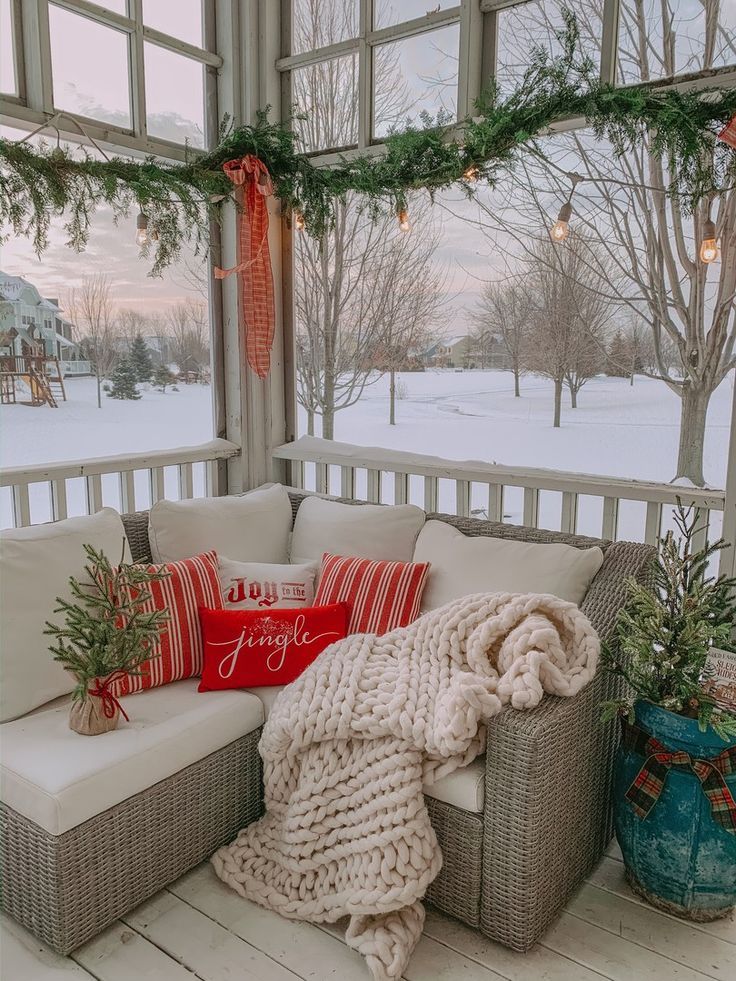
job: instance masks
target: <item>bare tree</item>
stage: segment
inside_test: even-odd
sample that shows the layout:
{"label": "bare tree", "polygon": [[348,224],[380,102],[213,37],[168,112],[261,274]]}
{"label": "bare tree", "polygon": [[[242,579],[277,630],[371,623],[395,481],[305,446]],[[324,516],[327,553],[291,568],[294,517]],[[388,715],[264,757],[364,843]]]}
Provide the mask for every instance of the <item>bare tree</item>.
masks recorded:
{"label": "bare tree", "polygon": [[504,282],[489,282],[484,285],[476,310],[470,315],[475,329],[474,337],[483,337],[487,334],[489,338],[500,341],[509,358],[514,378],[514,395],[520,398],[520,378],[524,368],[524,354],[530,331],[533,310],[531,298],[528,289],[519,281]]}
{"label": "bare tree", "polygon": [[167,325],[173,360],[182,372],[201,372],[209,363],[209,327],[206,304],[202,301],[188,300],[176,303],[167,312]]}
{"label": "bare tree", "polygon": [[82,336],[80,345],[87,354],[94,366],[97,385],[97,405],[101,409],[101,382],[110,372],[118,356],[117,335],[115,324],[111,282],[105,274],[97,273],[83,277],[81,284],[69,290],[65,305]]}
{"label": "bare tree", "polygon": [[[708,407],[712,394],[736,363],[736,189],[725,189],[711,205],[721,247],[720,262],[707,265],[699,261],[698,248],[710,202],[701,202],[692,215],[682,201],[666,192],[673,176],[667,160],[658,160],[651,152],[651,136],[618,158],[609,145],[584,130],[547,139],[544,158],[529,155],[509,183],[513,187],[504,204],[482,205],[487,225],[515,239],[522,251],[529,249],[541,221],[548,221],[570,189],[568,171],[578,171],[586,178],[574,195],[574,226],[599,244],[599,252],[590,260],[605,281],[601,288],[611,300],[626,305],[632,316],[648,326],[654,360],[651,371],[681,399],[680,434],[675,476],[703,486],[703,448]],[[693,36],[688,18],[679,17],[670,0],[648,5],[638,0],[623,0],[618,70],[620,83],[644,82],[736,59],[736,35],[726,25],[719,0],[702,0],[704,31]],[[549,43],[559,22],[559,4],[529,5],[515,27],[519,44]],[[591,51],[599,46],[602,0],[585,0],[575,7],[584,47]]]}
{"label": "bare tree", "polygon": [[[323,437],[333,439],[335,413],[357,402],[368,384],[379,377],[365,355],[402,326],[409,330],[416,317],[401,314],[401,304],[410,308],[419,275],[430,277],[430,259],[436,245],[427,213],[421,236],[405,236],[399,231],[395,216],[389,214],[377,220],[361,209],[359,200],[350,194],[336,204],[335,224],[317,241],[305,233],[296,237],[295,303],[297,319],[297,357],[298,401],[306,409],[309,433],[314,433],[315,416],[321,416]],[[351,145],[357,138],[357,61],[354,55],[308,66],[292,74],[296,107],[305,114],[296,125],[307,149]],[[335,0],[307,0],[295,9],[294,34],[301,49],[317,47],[355,36],[355,6]],[[382,75],[391,77],[391,98],[382,101],[381,121],[402,119],[410,101],[396,51],[391,57],[382,61]],[[419,223],[419,205],[412,204],[414,222]]]}

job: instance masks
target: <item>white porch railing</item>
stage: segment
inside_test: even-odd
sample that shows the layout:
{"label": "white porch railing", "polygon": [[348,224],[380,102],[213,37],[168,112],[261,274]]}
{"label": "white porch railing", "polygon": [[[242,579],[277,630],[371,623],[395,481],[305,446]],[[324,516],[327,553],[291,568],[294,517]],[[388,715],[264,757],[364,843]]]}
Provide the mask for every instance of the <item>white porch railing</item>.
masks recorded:
{"label": "white porch railing", "polygon": [[0,473],[0,527],[20,527],[82,514],[91,514],[108,505],[124,513],[147,508],[160,499],[180,500],[226,493],[226,487],[220,478],[220,462],[240,454],[240,447],[221,438],[201,445],[135,454],[6,469]]}
{"label": "white porch railing", "polygon": [[[59,367],[64,377],[78,375],[87,375],[91,374],[91,363],[86,360],[58,360]],[[53,366],[55,370],[55,364],[52,362]]]}
{"label": "white porch railing", "polygon": [[509,467],[475,461],[456,461],[393,450],[354,446],[313,437],[304,437],[278,448],[273,457],[288,464],[287,480],[295,487],[378,503],[414,503],[428,510],[470,516],[614,540],[625,539],[656,544],[667,528],[672,526],[672,511],[679,502],[699,509],[701,541],[721,535],[725,491],[538,469]]}

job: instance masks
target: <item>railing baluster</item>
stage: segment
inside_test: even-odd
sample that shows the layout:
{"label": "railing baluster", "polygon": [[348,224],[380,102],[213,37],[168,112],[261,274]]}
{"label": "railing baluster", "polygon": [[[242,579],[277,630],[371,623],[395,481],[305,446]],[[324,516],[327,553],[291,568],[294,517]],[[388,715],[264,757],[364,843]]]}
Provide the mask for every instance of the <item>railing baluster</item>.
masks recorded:
{"label": "railing baluster", "polygon": [[181,500],[188,500],[193,498],[194,494],[193,471],[193,465],[189,463],[179,465],[178,470],[179,495]]}
{"label": "railing baluster", "polygon": [[219,469],[217,460],[205,461],[205,493],[207,497],[219,496]]}
{"label": "railing baluster", "polygon": [[537,528],[539,519],[539,489],[531,487],[525,487],[523,495],[523,523],[525,527]]}
{"label": "railing baluster", "polygon": [[290,476],[291,486],[297,489],[303,489],[305,485],[305,463],[302,459],[295,461],[290,461]]}
{"label": "railing baluster", "polygon": [[619,499],[611,497],[604,497],[603,502],[603,510],[601,538],[608,540],[617,540]]}
{"label": "railing baluster", "polygon": [[504,489],[503,485],[497,484],[488,484],[488,520],[498,522],[503,522],[504,493]]}
{"label": "railing baluster", "polygon": [[120,472],[119,476],[121,511],[123,513],[133,513],[136,509],[135,474],[132,470]]}
{"label": "railing baluster", "polygon": [[151,505],[152,505],[165,498],[165,490],[164,469],[161,467],[154,467],[149,470],[150,495]]}
{"label": "railing baluster", "polygon": [[324,463],[315,463],[316,486],[315,489],[317,493],[324,494],[329,494],[328,471],[328,465]]}
{"label": "railing baluster", "polygon": [[394,504],[403,504],[408,502],[408,485],[409,477],[407,473],[394,472]]}
{"label": "railing baluster", "polygon": [[351,466],[341,466],[340,471],[340,495],[345,498],[354,498],[355,494],[355,469]]}
{"label": "railing baluster", "polygon": [[91,515],[101,510],[103,506],[102,493],[102,479],[100,474],[92,474],[85,477],[86,503],[87,514]]}
{"label": "railing baluster", "polygon": [[471,482],[464,480],[455,480],[456,490],[456,508],[455,512],[457,516],[464,517],[469,517],[471,509]]}
{"label": "railing baluster", "polygon": [[708,536],[710,512],[708,508],[695,508],[693,516],[696,523],[696,528],[692,543],[692,550],[696,552],[706,547],[708,540]]}
{"label": "railing baluster", "polygon": [[437,512],[439,507],[438,492],[438,477],[424,476],[424,510],[428,513]]}
{"label": "railing baluster", "polygon": [[50,491],[51,511],[53,520],[62,520],[66,518],[68,514],[66,483],[66,479],[62,479],[50,480]]}
{"label": "railing baluster", "polygon": [[381,491],[382,475],[380,470],[367,469],[367,500],[372,503],[380,503],[381,499]]}
{"label": "railing baluster", "polygon": [[578,504],[578,495],[574,492],[563,492],[562,496],[561,519],[561,532],[568,534],[575,534],[577,530]]}
{"label": "railing baluster", "polygon": [[644,540],[646,544],[657,546],[660,538],[661,531],[662,511],[662,506],[660,502],[648,501],[646,508],[645,531]]}
{"label": "railing baluster", "polygon": [[12,485],[12,497],[13,517],[14,527],[19,528],[31,525],[29,491],[29,484]]}

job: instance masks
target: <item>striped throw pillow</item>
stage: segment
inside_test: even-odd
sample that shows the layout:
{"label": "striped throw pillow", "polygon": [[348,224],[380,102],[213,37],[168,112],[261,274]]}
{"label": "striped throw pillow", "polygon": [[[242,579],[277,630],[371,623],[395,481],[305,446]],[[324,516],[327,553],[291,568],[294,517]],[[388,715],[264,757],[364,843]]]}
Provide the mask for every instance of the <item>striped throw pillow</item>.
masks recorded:
{"label": "striped throw pillow", "polygon": [[382,634],[410,623],[418,617],[422,594],[431,564],[344,557],[324,553],[321,574],[314,606],[346,603],[349,609],[348,633],[369,633]]}
{"label": "striped throw pillow", "polygon": [[164,685],[174,681],[200,675],[203,667],[203,647],[198,608],[222,609],[223,605],[216,552],[212,551],[183,560],[148,566],[153,571],[165,571],[170,574],[164,579],[148,584],[153,597],[143,608],[148,611],[164,609],[169,610],[170,618],[160,634],[158,645],[160,656],[152,658],[141,666],[142,675],[124,677],[112,683],[110,690],[117,697]]}

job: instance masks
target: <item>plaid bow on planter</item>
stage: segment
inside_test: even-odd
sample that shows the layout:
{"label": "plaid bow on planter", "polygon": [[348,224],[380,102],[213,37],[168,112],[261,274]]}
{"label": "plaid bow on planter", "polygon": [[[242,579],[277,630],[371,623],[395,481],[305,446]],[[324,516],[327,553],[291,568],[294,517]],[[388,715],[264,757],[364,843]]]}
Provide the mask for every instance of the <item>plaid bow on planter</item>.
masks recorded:
{"label": "plaid bow on planter", "polygon": [[640,818],[646,818],[657,801],[663,789],[670,768],[690,771],[699,779],[702,789],[709,801],[714,821],[727,831],[736,835],[736,802],[726,783],[725,777],[736,773],[736,746],[723,750],[717,757],[706,759],[694,759],[685,751],[670,751],[653,737],[638,727],[625,723],[623,729],[623,739],[626,749],[644,757],[645,761],[625,795]]}

